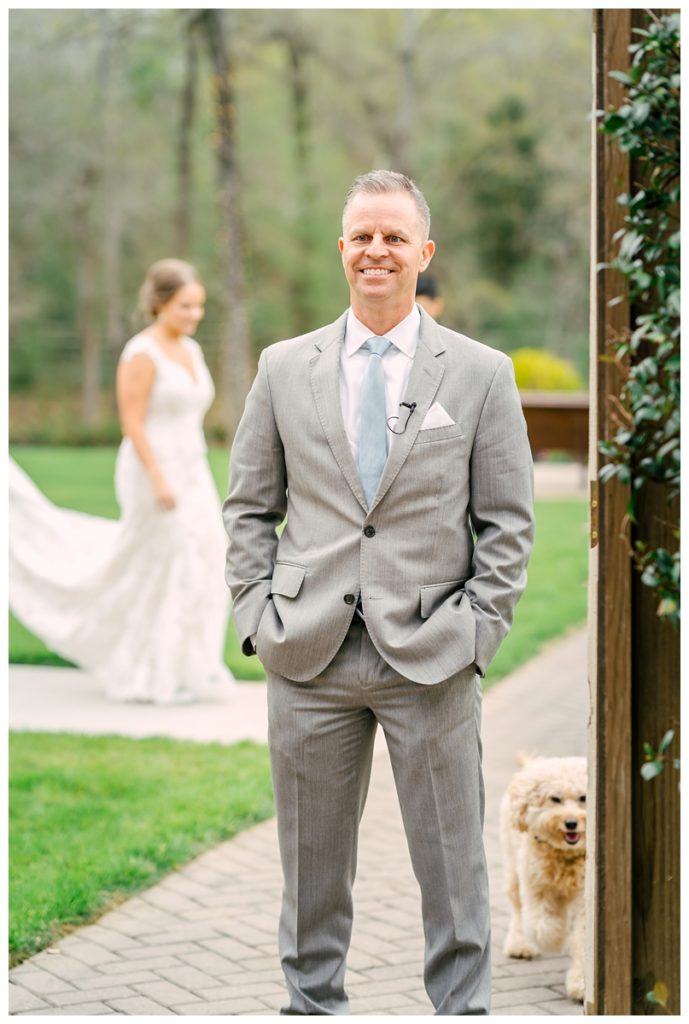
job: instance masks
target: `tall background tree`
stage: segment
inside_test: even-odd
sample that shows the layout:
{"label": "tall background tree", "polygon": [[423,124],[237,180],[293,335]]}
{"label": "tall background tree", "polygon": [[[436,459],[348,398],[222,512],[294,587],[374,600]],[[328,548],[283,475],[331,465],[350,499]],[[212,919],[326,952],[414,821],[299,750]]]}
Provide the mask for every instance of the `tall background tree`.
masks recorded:
{"label": "tall background tree", "polygon": [[244,263],[244,225],[236,124],[237,116],[236,78],[232,41],[236,12],[219,9],[206,9],[200,14],[199,21],[205,37],[212,68],[211,85],[216,122],[215,147],[217,158],[219,212],[218,225],[218,250],[224,284],[226,328],[220,363],[220,396],[229,433],[233,434],[240,419],[251,376],[249,328],[246,305],[246,287]]}
{"label": "tall background tree", "polygon": [[196,14],[192,12],[182,12],[181,26],[182,44],[184,51],[184,74],[179,103],[179,122],[177,148],[178,196],[177,209],[177,250],[181,258],[188,258],[192,246],[191,223],[191,210],[193,194],[193,133],[197,106],[198,58],[198,42],[196,30]]}

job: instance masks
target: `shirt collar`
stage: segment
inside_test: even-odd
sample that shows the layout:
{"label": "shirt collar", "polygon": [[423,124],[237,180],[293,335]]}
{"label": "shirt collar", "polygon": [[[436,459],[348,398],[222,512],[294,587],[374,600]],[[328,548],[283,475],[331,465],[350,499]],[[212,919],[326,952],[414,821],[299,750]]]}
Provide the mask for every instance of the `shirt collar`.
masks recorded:
{"label": "shirt collar", "polygon": [[[418,343],[420,331],[420,313],[418,307],[415,303],[410,313],[399,323],[386,333],[385,337],[389,340],[402,352],[411,359],[414,357]],[[346,356],[350,356],[357,352],[366,341],[373,336],[370,329],[363,324],[354,314],[351,307],[348,311],[344,342]]]}

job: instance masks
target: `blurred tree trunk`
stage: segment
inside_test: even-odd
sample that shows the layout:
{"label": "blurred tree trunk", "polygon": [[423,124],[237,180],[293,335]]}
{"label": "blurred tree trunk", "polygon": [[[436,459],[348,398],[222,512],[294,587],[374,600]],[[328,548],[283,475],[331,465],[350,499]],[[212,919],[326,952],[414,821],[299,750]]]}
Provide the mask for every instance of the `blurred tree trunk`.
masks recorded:
{"label": "blurred tree trunk", "polygon": [[120,18],[115,24],[110,17],[119,13],[105,10],[100,12],[105,19],[103,23],[104,37],[99,72],[102,95],[102,122],[103,128],[102,145],[104,218],[103,229],[103,269],[105,313],[105,339],[107,347],[112,351],[119,351],[125,339],[125,330],[122,294],[122,268],[121,263],[123,227],[121,184],[118,150],[120,131],[120,113],[121,97],[117,95],[116,70],[124,61],[124,42],[125,24]]}
{"label": "blurred tree trunk", "polygon": [[418,43],[417,20],[417,12],[413,9],[404,9],[401,13],[402,23],[399,36],[397,53],[399,64],[400,83],[396,130],[391,139],[391,155],[394,170],[412,176],[411,142],[414,126],[416,103],[416,83],[414,63],[415,52]]}
{"label": "blurred tree trunk", "polygon": [[314,185],[312,169],[311,124],[309,108],[308,83],[305,64],[308,53],[308,46],[300,32],[283,32],[282,36],[288,52],[293,127],[295,146],[297,208],[296,213],[296,235],[298,251],[291,280],[292,303],[295,333],[302,334],[313,329],[313,312],[310,297],[313,278],[312,255],[314,248],[314,220],[313,207]]}
{"label": "blurred tree trunk", "polygon": [[[370,121],[381,150],[374,158],[375,165],[410,175],[413,173],[412,146],[412,135],[414,127],[417,91],[414,62],[415,50],[418,45],[418,33],[417,10],[405,9],[399,12],[401,21],[396,43],[391,45],[392,52],[390,62],[392,73],[398,80],[398,100],[396,109],[392,110],[392,104],[380,99],[375,76],[371,78],[372,85],[360,101]],[[351,71],[342,65],[339,73],[344,77],[351,76]]]}
{"label": "blurred tree trunk", "polygon": [[217,131],[217,160],[220,212],[219,245],[225,288],[227,322],[221,350],[219,393],[224,416],[231,440],[239,423],[252,375],[252,360],[248,322],[243,254],[244,233],[241,211],[241,188],[238,169],[236,134],[236,112],[233,67],[225,28],[232,12],[224,9],[203,9],[198,18],[205,34],[214,73],[212,79]]}
{"label": "blurred tree trunk", "polygon": [[185,53],[185,76],[181,96],[177,157],[178,179],[177,228],[177,249],[179,258],[189,259],[191,251],[191,219],[190,215],[193,178],[192,155],[192,135],[196,109],[196,87],[198,67],[198,54],[195,33],[195,18],[186,18],[184,31]]}
{"label": "blurred tree trunk", "polygon": [[98,290],[96,278],[98,263],[97,248],[92,215],[94,199],[99,179],[99,172],[92,163],[84,168],[75,188],[74,214],[79,233],[79,242],[77,246],[77,326],[81,342],[81,420],[84,425],[92,426],[97,422],[99,410],[101,359],[101,342],[98,312]]}

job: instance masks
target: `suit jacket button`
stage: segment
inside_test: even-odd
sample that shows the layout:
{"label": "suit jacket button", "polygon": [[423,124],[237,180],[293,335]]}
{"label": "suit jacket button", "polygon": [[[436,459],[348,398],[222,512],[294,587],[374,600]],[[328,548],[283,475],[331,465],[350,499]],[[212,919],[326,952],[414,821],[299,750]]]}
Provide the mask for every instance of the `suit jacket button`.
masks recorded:
{"label": "suit jacket button", "polygon": [[364,535],[369,538],[375,536],[376,530],[372,525],[367,525],[364,530]]}
{"label": "suit jacket button", "polygon": [[354,604],[356,600],[356,598],[354,594],[349,593],[344,595],[344,602],[349,605]]}

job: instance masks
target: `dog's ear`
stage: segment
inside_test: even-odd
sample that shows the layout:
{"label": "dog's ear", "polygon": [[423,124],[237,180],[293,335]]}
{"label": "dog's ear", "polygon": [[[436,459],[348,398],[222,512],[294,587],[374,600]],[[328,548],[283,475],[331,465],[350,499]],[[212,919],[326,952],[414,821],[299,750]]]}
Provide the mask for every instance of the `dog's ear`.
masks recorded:
{"label": "dog's ear", "polygon": [[527,831],[527,812],[533,798],[534,781],[523,773],[519,773],[513,777],[508,787],[510,814],[513,827],[519,831]]}
{"label": "dog's ear", "polygon": [[531,750],[532,751],[518,750],[515,756],[515,759],[518,767],[522,768],[541,757],[542,755],[535,751]]}

